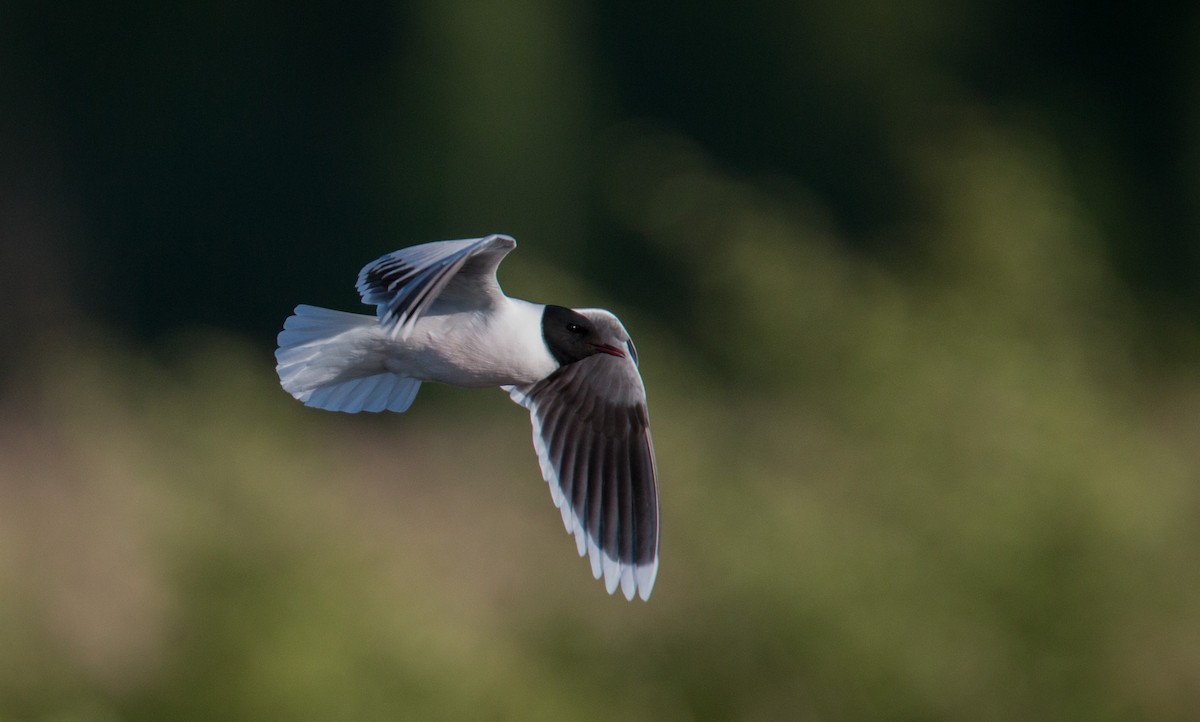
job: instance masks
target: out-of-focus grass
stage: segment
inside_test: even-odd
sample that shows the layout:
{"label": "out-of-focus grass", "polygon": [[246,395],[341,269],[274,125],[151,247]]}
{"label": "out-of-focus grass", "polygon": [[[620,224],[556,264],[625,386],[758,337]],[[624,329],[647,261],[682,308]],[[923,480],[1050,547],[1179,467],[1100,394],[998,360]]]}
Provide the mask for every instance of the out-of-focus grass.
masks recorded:
{"label": "out-of-focus grass", "polygon": [[663,557],[659,582],[649,605],[609,598],[577,557],[536,471],[525,414],[500,394],[427,388],[404,416],[359,418],[306,410],[278,389],[267,350],[218,335],[182,336],[150,355],[96,340],[51,343],[5,407],[0,434],[0,719],[608,719],[1189,719],[1200,704],[1200,592],[1196,431],[1200,408],[1194,358],[1168,367],[1138,355],[1138,318],[1092,255],[1086,215],[1038,140],[980,128],[920,150],[911,166],[927,185],[928,225],[895,232],[923,237],[929,273],[905,276],[839,251],[816,205],[786,187],[728,179],[686,143],[653,136],[630,140],[614,164],[624,182],[612,201],[626,222],[692,269],[704,321],[685,328],[627,313],[643,358],[662,477]]}

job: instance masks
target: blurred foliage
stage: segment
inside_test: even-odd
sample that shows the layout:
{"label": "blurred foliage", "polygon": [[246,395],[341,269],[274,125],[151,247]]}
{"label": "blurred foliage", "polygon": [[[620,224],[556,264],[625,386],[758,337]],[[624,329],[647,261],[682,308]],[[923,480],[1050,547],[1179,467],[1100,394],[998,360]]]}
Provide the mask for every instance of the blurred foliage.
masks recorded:
{"label": "blurred foliage", "polygon": [[[1,89],[23,112],[0,119],[0,330],[11,343],[0,378],[0,720],[472,719],[1191,720],[1200,704],[1200,399],[1196,267],[1195,13],[1122,18],[1054,5],[971,3],[698,3],[686,11],[619,2],[578,7],[526,0],[513,3],[306,4],[7,4],[0,9],[0,70]],[[576,556],[538,476],[525,413],[501,395],[427,386],[406,415],[355,417],[305,410],[277,388],[270,341],[287,309],[301,301],[354,309],[353,273],[377,254],[411,242],[507,231],[523,242],[500,272],[512,295],[617,310],[639,343],[662,475],[664,553],[659,581],[648,605],[608,597]]]}

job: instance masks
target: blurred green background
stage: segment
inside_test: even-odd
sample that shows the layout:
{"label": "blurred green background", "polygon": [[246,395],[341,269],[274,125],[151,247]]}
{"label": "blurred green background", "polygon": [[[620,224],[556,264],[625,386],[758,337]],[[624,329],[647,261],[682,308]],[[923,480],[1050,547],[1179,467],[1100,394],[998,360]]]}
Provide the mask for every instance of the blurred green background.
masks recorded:
{"label": "blurred green background", "polygon": [[[1200,706],[1200,10],[1187,3],[1118,11],[1069,2],[628,2],[55,2],[0,3],[0,573],[0,720],[1194,720]],[[527,416],[500,393],[426,387],[408,414],[358,417],[307,410],[277,387],[273,337],[297,302],[361,311],[352,283],[360,266],[395,247],[494,232],[512,233],[522,244],[500,271],[507,292],[520,298],[614,309],[635,335],[649,391],[664,501],[662,570],[648,605],[606,596],[560,525],[530,448]]]}

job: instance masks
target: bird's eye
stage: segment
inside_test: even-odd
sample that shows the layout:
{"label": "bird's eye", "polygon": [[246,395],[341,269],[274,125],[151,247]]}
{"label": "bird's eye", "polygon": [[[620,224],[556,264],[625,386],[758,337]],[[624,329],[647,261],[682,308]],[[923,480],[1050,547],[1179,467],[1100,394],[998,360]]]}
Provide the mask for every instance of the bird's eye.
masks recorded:
{"label": "bird's eye", "polygon": [[578,335],[582,335],[586,333],[586,330],[581,325],[573,323],[568,323],[566,327],[570,333]]}

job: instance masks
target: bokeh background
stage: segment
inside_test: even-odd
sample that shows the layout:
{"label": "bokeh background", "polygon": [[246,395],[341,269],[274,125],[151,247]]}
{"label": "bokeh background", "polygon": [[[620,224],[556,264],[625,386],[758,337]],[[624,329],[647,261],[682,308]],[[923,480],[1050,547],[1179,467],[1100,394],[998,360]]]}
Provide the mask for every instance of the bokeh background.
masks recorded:
{"label": "bokeh background", "polygon": [[[1124,10],[1071,2],[758,0],[686,3],[429,0],[425,2],[6,2],[0,13],[0,720],[1192,720],[1200,706],[1200,10],[1188,2]],[[273,337],[297,302],[362,311],[352,285],[358,268],[386,251],[424,241],[510,232],[522,243],[500,272],[506,291],[521,298],[615,309],[636,337],[650,396],[664,501],[662,571],[649,604],[608,597],[575,553],[536,469],[526,415],[502,394],[425,386],[409,414],[356,417],[304,409],[276,385]]]}

